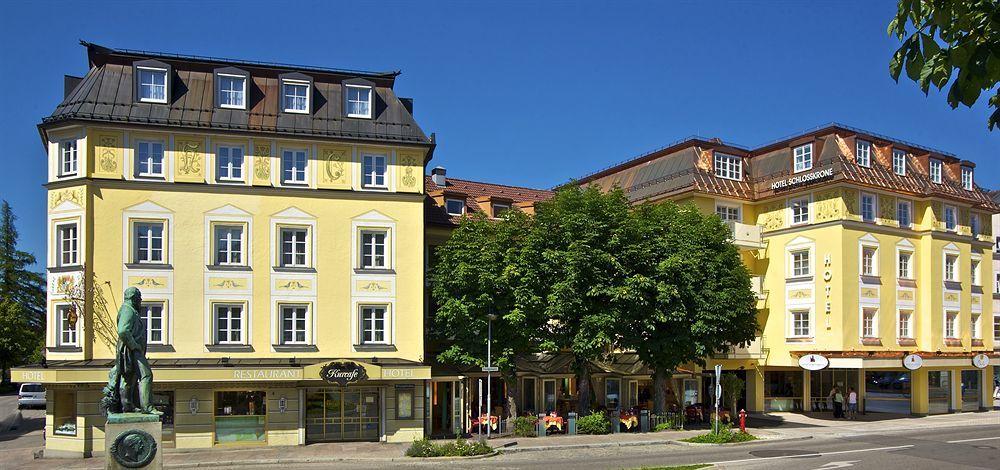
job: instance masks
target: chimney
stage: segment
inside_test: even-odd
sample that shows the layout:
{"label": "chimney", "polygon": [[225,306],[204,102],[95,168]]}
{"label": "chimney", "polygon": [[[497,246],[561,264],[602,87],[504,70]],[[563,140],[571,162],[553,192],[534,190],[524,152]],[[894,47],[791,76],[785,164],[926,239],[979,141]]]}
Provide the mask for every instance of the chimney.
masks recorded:
{"label": "chimney", "polygon": [[439,187],[446,187],[446,170],[443,166],[438,166],[433,168],[431,172],[431,178],[434,184]]}
{"label": "chimney", "polygon": [[82,77],[77,77],[66,75],[64,75],[64,99],[68,97],[72,93],[82,80]]}
{"label": "chimney", "polygon": [[404,107],[409,113],[409,114],[413,115],[413,99],[411,98],[399,98],[400,102],[402,103]]}

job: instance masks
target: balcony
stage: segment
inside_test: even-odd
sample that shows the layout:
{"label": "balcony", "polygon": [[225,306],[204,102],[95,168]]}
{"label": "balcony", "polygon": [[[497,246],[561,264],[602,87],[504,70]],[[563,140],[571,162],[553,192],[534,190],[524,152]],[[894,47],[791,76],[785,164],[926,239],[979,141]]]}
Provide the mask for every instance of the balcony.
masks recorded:
{"label": "balcony", "polygon": [[737,346],[731,347],[729,351],[725,353],[715,355],[715,359],[756,359],[761,360],[766,359],[769,351],[765,344],[766,336],[758,336],[750,343],[743,347]]}
{"label": "balcony", "polygon": [[757,275],[751,276],[751,291],[755,294],[757,301],[757,308],[760,309],[765,308],[768,295],[768,291],[762,288],[764,281],[763,276]]}
{"label": "balcony", "polygon": [[727,221],[727,224],[730,228],[733,235],[732,240],[734,244],[742,249],[747,249],[756,250],[766,248],[762,236],[762,231],[760,226],[741,223],[733,221]]}

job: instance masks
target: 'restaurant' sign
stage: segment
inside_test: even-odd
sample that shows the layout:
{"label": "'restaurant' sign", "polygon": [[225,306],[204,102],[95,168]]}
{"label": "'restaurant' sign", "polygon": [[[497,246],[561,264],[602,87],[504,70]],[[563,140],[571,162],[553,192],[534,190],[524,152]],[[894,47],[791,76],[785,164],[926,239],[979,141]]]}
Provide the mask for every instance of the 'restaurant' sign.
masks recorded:
{"label": "'restaurant' sign", "polygon": [[799,358],[799,364],[801,368],[812,371],[824,369],[829,366],[829,359],[819,354],[808,354]]}
{"label": "'restaurant' sign", "polygon": [[786,189],[805,184],[815,182],[833,177],[833,167],[804,174],[797,175],[784,179],[773,182],[771,186],[771,191],[776,191]]}
{"label": "'restaurant' sign", "polygon": [[323,367],[320,374],[321,378],[325,381],[343,386],[348,384],[362,381],[368,378],[366,370],[363,365],[353,362],[331,362]]}

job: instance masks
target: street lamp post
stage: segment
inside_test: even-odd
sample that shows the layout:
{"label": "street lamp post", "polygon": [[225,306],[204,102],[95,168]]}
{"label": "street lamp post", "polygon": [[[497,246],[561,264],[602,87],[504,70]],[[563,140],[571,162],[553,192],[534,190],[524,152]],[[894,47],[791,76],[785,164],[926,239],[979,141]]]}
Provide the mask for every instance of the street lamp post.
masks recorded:
{"label": "street lamp post", "polygon": [[491,393],[492,389],[491,384],[492,365],[491,358],[492,328],[492,322],[496,317],[496,313],[490,313],[487,315],[488,321],[488,331],[487,354],[487,407],[486,414],[487,434],[487,438],[490,438],[491,428],[491,408],[492,404]]}

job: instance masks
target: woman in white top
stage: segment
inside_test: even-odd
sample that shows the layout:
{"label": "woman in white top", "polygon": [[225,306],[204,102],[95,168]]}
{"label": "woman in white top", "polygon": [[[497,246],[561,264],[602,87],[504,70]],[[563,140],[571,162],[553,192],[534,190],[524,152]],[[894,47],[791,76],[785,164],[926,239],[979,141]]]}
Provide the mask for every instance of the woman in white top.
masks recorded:
{"label": "woman in white top", "polygon": [[856,419],[858,403],[858,397],[857,393],[852,386],[849,390],[848,399],[848,419]]}

